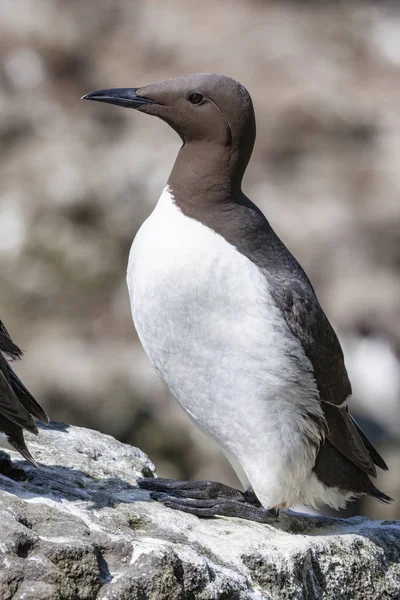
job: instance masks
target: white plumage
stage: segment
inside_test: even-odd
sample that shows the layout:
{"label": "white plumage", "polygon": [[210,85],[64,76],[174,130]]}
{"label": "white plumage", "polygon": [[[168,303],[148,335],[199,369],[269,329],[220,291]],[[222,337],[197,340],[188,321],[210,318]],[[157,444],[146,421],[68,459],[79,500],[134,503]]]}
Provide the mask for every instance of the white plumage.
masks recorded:
{"label": "white plumage", "polygon": [[[220,444],[235,467],[238,462],[264,508],[287,507],[300,503],[314,506],[325,502],[336,508],[344,505],[349,496],[321,483],[312,472],[317,446],[307,443],[307,438],[319,439],[317,427],[306,413],[322,416],[318,392],[312,373],[312,368],[298,340],[291,334],[285,321],[269,292],[267,279],[255,265],[222,237],[198,221],[185,216],[176,205],[170,190],[165,188],[155,209],[140,229],[133,243],[130,255],[127,278],[134,323],[143,346],[158,374],[197,425]],[[242,484],[247,484],[241,472]]]}

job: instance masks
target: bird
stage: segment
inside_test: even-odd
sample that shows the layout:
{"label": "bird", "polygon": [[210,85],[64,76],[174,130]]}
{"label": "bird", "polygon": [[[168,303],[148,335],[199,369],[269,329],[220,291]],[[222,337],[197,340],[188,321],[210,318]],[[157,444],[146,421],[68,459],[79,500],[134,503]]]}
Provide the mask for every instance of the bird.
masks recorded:
{"label": "bird", "polygon": [[127,281],[134,324],[143,347],[157,373],[196,425],[219,445],[234,468],[243,488],[239,490],[216,481],[177,481],[166,478],[141,478],[137,484],[165,506],[203,517],[229,516],[265,523],[278,518],[280,511],[300,504],[316,507],[324,504],[339,510],[350,500],[366,494],[386,503],[392,500],[372,482],[377,467],[387,471],[387,465],[350,414],[348,406],[352,391],[339,340],[320,304],[306,273],[272,228],[264,213],[242,192],[242,180],[254,147],[256,126],[253,102],[247,89],[229,76],[202,72],[136,88],[101,89],[85,95],[83,99],[116,105],[157,117],[167,123],[181,138],[182,144],[169,177],[156,206],[134,238],[129,257]]}
{"label": "bird", "polygon": [[35,467],[39,466],[27,448],[24,438],[23,429],[38,435],[38,429],[34,418],[45,424],[50,422],[47,414],[24,385],[10,365],[11,360],[21,359],[23,351],[13,342],[3,322],[0,319],[0,430],[10,445],[14,448],[28,461]]}

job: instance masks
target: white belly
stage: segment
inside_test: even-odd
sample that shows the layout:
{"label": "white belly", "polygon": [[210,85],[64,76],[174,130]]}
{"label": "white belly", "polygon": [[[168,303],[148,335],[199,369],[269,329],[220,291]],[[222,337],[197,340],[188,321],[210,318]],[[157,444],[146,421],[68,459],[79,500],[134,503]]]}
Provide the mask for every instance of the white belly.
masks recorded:
{"label": "white belly", "polygon": [[306,443],[304,431],[315,426],[305,417],[305,411],[320,415],[321,409],[310,363],[302,351],[300,344],[289,332],[285,321],[268,293],[267,280],[256,266],[220,236],[196,220],[186,217],[176,206],[169,192],[165,189],[154,211],[138,232],[131,249],[128,270],[128,285],[134,322],[143,347],[161,378],[198,426],[217,441],[242,467],[261,502],[266,506],[289,506],[301,501],[314,505],[315,476],[311,474],[315,458],[315,448]]}

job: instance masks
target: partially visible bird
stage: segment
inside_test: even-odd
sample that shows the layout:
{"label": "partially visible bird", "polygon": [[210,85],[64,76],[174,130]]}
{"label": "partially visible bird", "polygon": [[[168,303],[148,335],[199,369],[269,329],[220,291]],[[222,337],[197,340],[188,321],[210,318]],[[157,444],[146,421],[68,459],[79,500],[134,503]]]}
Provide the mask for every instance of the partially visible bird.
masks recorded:
{"label": "partially visible bird", "polygon": [[27,448],[23,434],[23,429],[38,435],[38,429],[34,418],[45,424],[49,423],[49,418],[44,410],[27,389],[13,370],[8,361],[22,358],[23,352],[12,340],[5,326],[0,319],[0,431],[4,433],[10,445],[14,447],[23,457],[36,467],[38,465]]}

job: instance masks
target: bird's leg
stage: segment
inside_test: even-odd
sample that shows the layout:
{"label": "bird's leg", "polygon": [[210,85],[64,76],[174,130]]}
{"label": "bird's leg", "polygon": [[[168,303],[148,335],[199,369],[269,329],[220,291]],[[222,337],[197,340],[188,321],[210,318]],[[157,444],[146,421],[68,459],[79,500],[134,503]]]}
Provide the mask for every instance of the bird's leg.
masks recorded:
{"label": "bird's leg", "polygon": [[151,491],[150,497],[162,503],[168,507],[202,517],[224,516],[241,518],[264,523],[274,521],[280,513],[275,509],[268,510],[263,508],[252,489],[243,492],[221,483],[206,480],[200,481],[177,481],[172,479],[154,478],[145,478],[137,480],[139,487]]}

